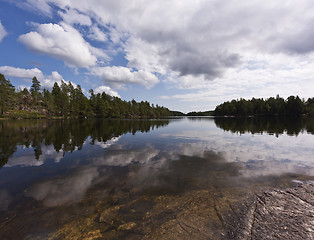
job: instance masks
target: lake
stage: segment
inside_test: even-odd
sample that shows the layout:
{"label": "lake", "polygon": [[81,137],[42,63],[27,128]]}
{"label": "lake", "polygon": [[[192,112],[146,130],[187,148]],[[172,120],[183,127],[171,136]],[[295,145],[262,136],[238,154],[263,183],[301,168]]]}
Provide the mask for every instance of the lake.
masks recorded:
{"label": "lake", "polygon": [[230,118],[193,117],[183,118],[144,120],[85,119],[79,120],[0,120],[0,239],[209,239],[221,239],[234,227],[235,217],[241,216],[247,200],[259,190],[290,187],[298,181],[314,180],[314,118]]}

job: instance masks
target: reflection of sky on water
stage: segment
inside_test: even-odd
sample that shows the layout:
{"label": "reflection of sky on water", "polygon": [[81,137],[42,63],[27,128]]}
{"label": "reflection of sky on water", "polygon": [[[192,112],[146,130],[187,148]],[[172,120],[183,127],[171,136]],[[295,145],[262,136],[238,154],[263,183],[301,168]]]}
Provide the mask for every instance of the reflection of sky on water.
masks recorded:
{"label": "reflection of sky on water", "polygon": [[98,168],[89,166],[87,167],[81,167],[76,170],[70,174],[64,177],[59,178],[46,181],[42,183],[35,184],[25,191],[25,196],[32,197],[37,200],[42,201],[44,205],[49,207],[61,205],[71,202],[76,202],[81,200],[84,196],[89,187],[93,184],[93,182],[99,175]]}
{"label": "reflection of sky on water", "polygon": [[104,149],[109,147],[114,144],[118,141],[120,137],[113,137],[113,138],[105,142],[100,142],[96,140],[94,144],[103,148],[104,148]]}
{"label": "reflection of sky on water", "polygon": [[213,121],[195,121],[189,126],[192,128],[183,128],[185,122],[182,122],[182,130],[175,133],[162,133],[162,136],[166,138],[174,138],[179,141],[182,140],[186,140],[197,141],[197,143],[193,143],[195,149],[209,149],[218,152],[223,152],[227,161],[236,161],[245,163],[251,166],[255,163],[259,166],[260,172],[256,169],[254,174],[266,175],[269,170],[269,174],[282,173],[308,167],[307,171],[314,176],[314,136],[306,133],[299,134],[298,136],[289,136],[285,134],[280,135],[278,138],[273,135],[263,134],[254,134],[247,133],[242,135],[223,131],[223,130],[216,128],[216,127]]}
{"label": "reflection of sky on water", "polygon": [[[18,151],[10,158],[8,162],[4,167],[12,167],[17,166],[21,167],[40,166],[44,164],[47,159],[53,159],[55,163],[59,163],[64,157],[66,153],[62,150],[61,149],[58,153],[54,148],[55,147],[51,145],[49,146],[42,146],[41,151],[42,149],[42,153],[37,160],[34,156],[34,152],[32,148],[27,148],[24,146],[20,146],[18,147]],[[105,142],[100,142],[96,140],[93,144],[102,148],[107,148],[116,143],[119,139],[119,137],[113,137],[113,138]],[[91,141],[92,140],[88,139],[84,142],[83,146],[85,146],[91,142]],[[78,147],[75,147],[75,150],[71,153],[78,151]]]}
{"label": "reflection of sky on water", "polygon": [[11,167],[18,166],[22,167],[33,166],[40,166],[44,164],[45,160],[49,158],[53,159],[56,163],[60,162],[63,157],[64,153],[61,149],[59,152],[56,152],[53,146],[45,146],[43,147],[42,148],[42,155],[37,160],[34,156],[34,152],[33,149],[29,148],[22,147],[14,154],[12,158],[10,158],[8,162],[4,167]]}
{"label": "reflection of sky on water", "polygon": [[[147,133],[129,134],[113,138],[105,142],[95,141],[91,146],[89,138],[84,142],[83,149],[72,154],[68,153],[64,156],[61,150],[58,154],[52,146],[43,147],[43,153],[38,160],[34,159],[33,152],[28,149],[20,149],[9,161],[5,167],[41,167],[44,175],[46,159],[53,159],[54,165],[63,164],[68,170],[64,173],[56,173],[47,179],[44,178],[28,186],[24,194],[26,196],[42,202],[46,206],[51,207],[79,201],[83,198],[87,190],[110,177],[114,176],[115,172],[112,168],[128,168],[126,184],[134,188],[148,188],[152,187],[175,188],[187,187],[191,183],[187,178],[191,177],[199,179],[204,179],[203,183],[211,181],[212,172],[223,172],[234,177],[253,177],[291,173],[300,173],[314,176],[314,136],[306,133],[300,134],[296,137],[284,134],[277,137],[265,134],[235,134],[224,131],[216,127],[214,121],[201,121],[185,119],[171,123],[166,127]],[[0,190],[0,210],[7,209],[12,197],[6,188]]]}

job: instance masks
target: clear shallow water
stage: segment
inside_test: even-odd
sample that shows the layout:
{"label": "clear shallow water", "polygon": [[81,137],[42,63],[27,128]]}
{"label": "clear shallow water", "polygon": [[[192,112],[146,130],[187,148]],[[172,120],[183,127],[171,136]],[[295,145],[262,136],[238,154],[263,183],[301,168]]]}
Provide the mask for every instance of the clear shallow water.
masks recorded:
{"label": "clear shallow water", "polygon": [[[109,120],[35,121],[0,121],[0,159],[2,167],[0,171],[0,217],[1,239],[57,239],[83,237],[87,233],[102,239],[141,238],[145,236],[157,236],[158,221],[168,222],[167,231],[172,228],[170,216],[176,207],[168,207],[175,202],[187,202],[190,196],[206,194],[217,195],[214,202],[219,198],[235,201],[236,195],[242,196],[258,186],[277,187],[289,185],[292,180],[313,179],[314,175],[314,121],[310,119],[298,119],[214,118],[179,118],[163,120]],[[145,215],[155,214],[146,219]],[[181,212],[190,207],[182,207]]]}

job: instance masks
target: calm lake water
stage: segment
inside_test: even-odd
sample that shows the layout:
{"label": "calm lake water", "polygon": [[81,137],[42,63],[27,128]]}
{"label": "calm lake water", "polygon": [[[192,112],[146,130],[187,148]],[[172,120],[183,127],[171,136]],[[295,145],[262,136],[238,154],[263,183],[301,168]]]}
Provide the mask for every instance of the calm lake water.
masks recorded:
{"label": "calm lake water", "polygon": [[182,238],[186,234],[192,238],[205,239],[209,236],[219,240],[224,229],[230,211],[237,212],[236,206],[258,188],[290,187],[295,181],[314,180],[314,119],[298,118],[204,118],[183,118],[159,120],[18,120],[0,121],[0,239],[171,239]]}

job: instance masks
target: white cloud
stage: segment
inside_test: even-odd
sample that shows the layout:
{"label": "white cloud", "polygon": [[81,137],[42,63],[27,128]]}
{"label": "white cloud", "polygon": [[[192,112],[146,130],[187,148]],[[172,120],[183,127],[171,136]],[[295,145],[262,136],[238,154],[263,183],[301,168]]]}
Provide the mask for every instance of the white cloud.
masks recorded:
{"label": "white cloud", "polygon": [[[35,7],[41,8],[43,13],[51,11],[46,8],[52,3],[62,9],[64,13],[60,14],[64,21],[73,24],[77,23],[92,26],[89,31],[80,30],[85,36],[98,41],[106,42],[106,51],[114,49],[110,54],[124,53],[127,61],[126,67],[100,67],[99,59],[104,52],[98,49],[94,49],[90,46],[86,48],[89,53],[81,59],[81,49],[75,52],[80,54],[69,54],[75,51],[68,51],[66,54],[61,54],[49,45],[45,44],[47,52],[37,48],[28,43],[29,47],[42,53],[49,54],[63,60],[69,64],[79,67],[96,67],[90,71],[92,75],[100,76],[109,86],[122,87],[126,84],[133,83],[141,84],[149,88],[153,87],[158,81],[158,77],[165,85],[175,88],[197,91],[187,97],[193,98],[202,95],[204,100],[213,102],[228,100],[233,97],[265,96],[274,95],[278,90],[284,94],[298,94],[304,96],[310,95],[312,90],[312,82],[304,73],[312,73],[308,67],[314,64],[314,45],[312,40],[314,35],[314,6],[310,0],[304,0],[300,2],[281,0],[269,3],[262,0],[250,1],[241,1],[229,0],[223,3],[218,0],[209,1],[205,0],[190,1],[172,0],[162,0],[145,4],[140,0],[133,0],[126,3],[122,0],[109,0],[100,2],[96,0],[91,0],[87,2],[71,0],[44,0]],[[288,63],[291,68],[285,71],[278,63],[275,68],[270,63],[281,62],[283,66]],[[187,98],[178,92],[175,99]],[[63,48],[56,44],[57,48],[65,52],[68,47]],[[145,75],[146,80],[139,80],[138,75]],[[76,42],[75,34],[71,40],[71,44]],[[37,39],[33,31],[31,40]],[[78,15],[78,21],[74,20],[74,15]],[[32,3],[36,0],[27,0]]]}
{"label": "white cloud", "polygon": [[88,36],[90,39],[102,42],[107,42],[108,40],[107,35],[102,31],[95,25],[93,25],[90,29],[90,34]]}
{"label": "white cloud", "polygon": [[66,9],[65,12],[60,11],[58,12],[60,16],[66,23],[71,25],[78,24],[87,26],[91,26],[92,24],[92,22],[89,16],[86,15],[78,12],[77,10],[73,9]]}
{"label": "white cloud", "polygon": [[91,66],[95,66],[97,63],[97,56],[107,57],[101,50],[92,47],[88,42],[86,42],[80,33],[74,28],[69,25],[64,23],[58,24],[49,24],[42,24],[37,27],[36,31],[31,32],[20,36],[19,40],[24,44],[31,50],[42,54],[46,54],[56,58],[62,60],[70,66],[75,67],[83,67],[87,68]]}
{"label": "white cloud", "polygon": [[[233,69],[226,72],[223,78],[217,78],[207,86],[206,81],[193,81],[193,78],[185,78],[187,82],[182,82],[184,90],[184,85],[191,86],[189,92],[177,93],[173,95],[161,96],[162,99],[182,102],[180,105],[190,105],[190,107],[180,109],[183,111],[192,111],[196,109],[205,110],[213,110],[219,104],[225,101],[242,98],[251,99],[252,97],[259,98],[265,98],[274,97],[278,94],[282,97],[286,98],[292,95],[298,95],[305,98],[313,97],[314,81],[312,77],[314,75],[313,62],[314,56],[308,56],[305,58],[301,56],[286,57],[284,54],[268,55],[261,55],[257,54],[253,59],[250,55],[246,60],[247,64],[243,65],[241,69]],[[176,78],[171,84],[176,84]]]}
{"label": "white cloud", "polygon": [[[29,81],[30,83],[34,76],[40,81],[41,87],[43,90],[45,88],[51,90],[55,82],[56,82],[60,85],[62,80],[66,82],[66,83],[70,83],[69,82],[64,80],[62,76],[56,71],[52,71],[51,75],[47,75],[43,74],[43,72],[37,68],[29,69],[18,68],[9,66],[0,66],[0,72],[6,76],[7,77],[12,77],[24,79]],[[22,89],[26,87],[23,85],[18,86]],[[74,83],[72,83],[74,87],[78,86]]]}
{"label": "white cloud", "polygon": [[96,67],[91,69],[91,74],[97,76],[99,76],[104,82],[112,85],[116,87],[121,87],[125,84],[129,83],[130,84],[139,84],[143,85],[148,89],[152,87],[159,82],[158,78],[153,74],[152,73],[141,70],[137,71],[131,71],[129,68],[125,67],[121,67],[113,66],[111,67]]}
{"label": "white cloud", "polygon": [[43,75],[42,71],[37,68],[29,69],[18,68],[9,66],[0,66],[0,72],[6,76],[7,77],[27,78],[32,79],[35,75],[38,79],[42,79],[44,75]]}
{"label": "white cloud", "polygon": [[0,43],[3,39],[7,34],[7,33],[4,27],[1,22],[1,19],[0,22]]}
{"label": "white cloud", "polygon": [[[46,75],[42,78],[44,79],[37,79],[40,80],[41,88],[42,89],[46,89],[50,91],[52,90],[54,84],[57,83],[60,87],[62,82],[62,81],[69,85],[70,81],[68,81],[64,80],[62,76],[56,71],[54,71],[50,74],[52,75]],[[77,86],[77,84],[73,82],[70,83],[73,85],[74,88],[78,87]]]}
{"label": "white cloud", "polygon": [[50,5],[49,6],[49,1],[37,0],[28,0],[25,3],[23,0],[22,4],[22,7],[25,6],[31,9],[41,10],[42,14],[50,16],[52,15],[52,11]]}
{"label": "white cloud", "polygon": [[100,94],[104,92],[107,94],[108,94],[112,96],[121,98],[121,96],[115,91],[110,88],[111,87],[105,86],[100,86],[94,89],[94,93],[100,93]]}
{"label": "white cloud", "polygon": [[151,72],[155,72],[159,73],[163,75],[167,74],[168,69],[165,65],[165,58],[162,58],[159,53],[160,49],[158,46],[149,43],[138,38],[131,37],[125,45],[126,58],[128,61],[128,66],[132,68],[140,69]]}
{"label": "white cloud", "polygon": [[[51,75],[47,76],[45,76],[41,81],[40,79],[41,83],[41,87],[46,89],[50,90],[52,89],[55,82],[57,82],[60,86],[61,84],[62,79],[64,81],[63,77],[57,72],[55,71],[53,71]],[[69,83],[66,81],[65,81],[65,82]],[[76,88],[76,85],[75,86]]]}

